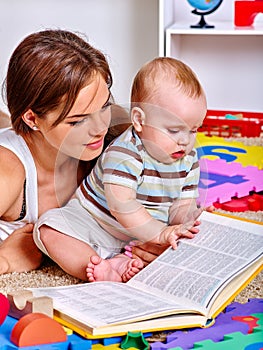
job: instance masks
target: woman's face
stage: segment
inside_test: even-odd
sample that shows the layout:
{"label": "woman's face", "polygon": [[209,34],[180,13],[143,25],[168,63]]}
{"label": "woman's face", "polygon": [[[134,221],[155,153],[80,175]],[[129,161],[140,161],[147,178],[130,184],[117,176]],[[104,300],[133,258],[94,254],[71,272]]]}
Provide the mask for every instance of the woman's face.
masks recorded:
{"label": "woman's face", "polygon": [[101,75],[97,74],[92,82],[80,90],[79,94],[72,108],[64,120],[54,127],[52,125],[57,118],[59,113],[58,111],[48,114],[45,120],[38,120],[38,127],[46,140],[51,145],[62,153],[68,156],[87,161],[93,159],[99,155],[102,151],[105,136],[111,121],[110,102],[109,104],[110,93],[107,84]]}

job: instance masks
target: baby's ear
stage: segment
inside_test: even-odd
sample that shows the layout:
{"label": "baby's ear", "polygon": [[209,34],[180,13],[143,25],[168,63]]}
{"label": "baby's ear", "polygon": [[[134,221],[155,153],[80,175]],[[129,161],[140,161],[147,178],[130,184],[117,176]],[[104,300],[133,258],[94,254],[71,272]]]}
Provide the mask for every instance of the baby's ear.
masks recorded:
{"label": "baby's ear", "polygon": [[139,107],[133,107],[131,111],[131,120],[134,127],[137,132],[141,132],[142,130],[142,125],[144,125],[146,116],[145,115],[144,111]]}

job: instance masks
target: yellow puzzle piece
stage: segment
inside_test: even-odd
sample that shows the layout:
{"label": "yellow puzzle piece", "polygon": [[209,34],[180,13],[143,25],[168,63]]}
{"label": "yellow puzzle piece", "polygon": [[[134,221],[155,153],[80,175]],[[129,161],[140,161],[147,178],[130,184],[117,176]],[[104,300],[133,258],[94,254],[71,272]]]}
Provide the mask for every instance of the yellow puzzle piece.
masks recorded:
{"label": "yellow puzzle piece", "polygon": [[259,168],[259,169],[263,169],[263,147],[257,146],[245,146],[242,142],[230,141],[226,141],[226,139],[216,136],[209,137],[202,133],[198,133],[195,146],[197,149],[199,158],[206,158],[212,160],[219,159],[224,159],[228,162],[237,162],[245,166],[255,166]]}

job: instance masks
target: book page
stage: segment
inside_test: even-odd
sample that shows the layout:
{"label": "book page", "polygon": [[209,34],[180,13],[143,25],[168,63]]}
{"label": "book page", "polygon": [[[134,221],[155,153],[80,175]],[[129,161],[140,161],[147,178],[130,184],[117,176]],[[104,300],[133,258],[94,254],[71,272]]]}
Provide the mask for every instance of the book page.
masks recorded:
{"label": "book page", "polygon": [[104,326],[108,324],[122,322],[133,319],[142,319],[149,318],[147,316],[158,313],[162,313],[172,309],[182,311],[182,306],[176,304],[172,301],[166,301],[154,296],[148,295],[141,291],[137,290],[126,284],[111,282],[96,282],[70,286],[32,289],[34,296],[50,296],[53,300],[53,305],[55,309],[83,323],[93,327],[100,326]]}
{"label": "book page", "polygon": [[228,281],[236,274],[257,259],[263,256],[263,226],[241,221],[218,215],[204,212],[201,218],[200,234],[199,232],[194,239],[181,239],[176,250],[169,248],[160,256],[127,283],[133,286],[151,293],[157,294],[167,300],[172,299],[180,303],[184,303],[193,307],[199,305],[204,308],[207,308],[212,297],[219,293],[224,281]]}
{"label": "book page", "polygon": [[169,249],[135,276],[128,283],[99,282],[61,287],[31,289],[35,296],[48,296],[53,299],[54,309],[78,321],[91,327],[101,327],[115,323],[143,320],[153,317],[183,313],[192,314],[199,311],[205,315],[207,306],[212,296],[216,294],[225,280],[229,280],[233,275],[252,262],[262,256],[263,251],[263,236],[262,232],[263,226],[252,224],[237,220],[232,221],[228,218],[213,214],[205,213],[210,215],[202,215],[202,222],[199,234],[192,240],[185,239],[181,240],[177,250]]}

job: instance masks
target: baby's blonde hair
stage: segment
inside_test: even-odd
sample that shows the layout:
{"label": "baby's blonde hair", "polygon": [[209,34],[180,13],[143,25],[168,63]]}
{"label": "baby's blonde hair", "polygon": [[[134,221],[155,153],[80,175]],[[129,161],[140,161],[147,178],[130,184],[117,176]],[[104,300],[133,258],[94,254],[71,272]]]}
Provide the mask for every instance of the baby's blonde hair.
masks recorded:
{"label": "baby's blonde hair", "polygon": [[151,103],[153,98],[157,95],[163,81],[168,81],[173,83],[183,92],[191,98],[197,98],[204,94],[202,87],[194,72],[193,72],[191,68],[181,61],[174,58],[166,57],[158,57],[147,63],[139,70],[134,79],[131,92],[131,102],[133,106],[138,105],[141,103]]}

